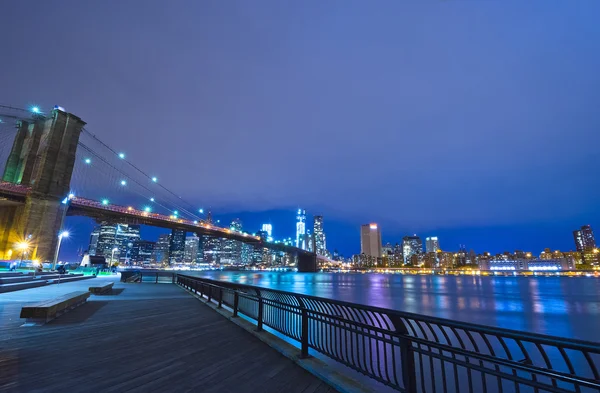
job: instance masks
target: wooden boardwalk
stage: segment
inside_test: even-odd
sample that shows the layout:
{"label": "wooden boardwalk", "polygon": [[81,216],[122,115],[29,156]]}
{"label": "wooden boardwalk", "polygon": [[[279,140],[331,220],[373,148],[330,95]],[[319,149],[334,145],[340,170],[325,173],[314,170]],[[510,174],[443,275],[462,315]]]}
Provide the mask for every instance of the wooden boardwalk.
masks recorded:
{"label": "wooden boardwalk", "polygon": [[0,392],[274,392],[334,392],[335,390],[250,334],[201,303],[176,285],[168,284],[129,284],[115,283],[115,294],[106,296],[92,296],[88,303],[43,326],[25,327],[18,314],[22,305],[82,289],[108,279],[96,279],[0,294]]}

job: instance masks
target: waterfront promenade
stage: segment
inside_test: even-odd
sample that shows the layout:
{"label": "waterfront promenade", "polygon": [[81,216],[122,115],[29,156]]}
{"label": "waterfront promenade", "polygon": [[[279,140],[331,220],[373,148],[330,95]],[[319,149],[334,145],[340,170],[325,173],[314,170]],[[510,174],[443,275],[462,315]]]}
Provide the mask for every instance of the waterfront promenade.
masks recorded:
{"label": "waterfront promenade", "polygon": [[[238,326],[205,305],[176,285],[128,284],[119,283],[116,276],[37,288],[16,292],[0,294],[0,392],[95,392],[201,391],[206,392],[331,392],[335,390]],[[89,302],[42,326],[22,327],[24,321],[18,317],[22,305],[52,298],[111,280],[116,281],[112,295],[90,297]]]}

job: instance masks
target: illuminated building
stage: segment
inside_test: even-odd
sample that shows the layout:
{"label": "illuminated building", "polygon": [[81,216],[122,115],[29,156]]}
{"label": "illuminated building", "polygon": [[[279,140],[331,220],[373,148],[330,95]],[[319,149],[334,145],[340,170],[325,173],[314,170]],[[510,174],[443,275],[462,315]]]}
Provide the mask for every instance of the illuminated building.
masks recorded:
{"label": "illuminated building", "polygon": [[545,260],[539,259],[527,259],[505,260],[489,260],[484,263],[480,263],[480,270],[499,271],[523,271],[546,272],[566,271],[575,269],[574,263],[566,258],[559,258],[557,259],[549,259]]}
{"label": "illuminated building", "polygon": [[155,242],[143,240],[139,240],[134,242],[131,256],[131,260],[141,264],[145,262],[151,262],[152,258],[153,251],[155,246]]}
{"label": "illuminated building", "polygon": [[439,246],[439,241],[437,237],[427,237],[426,240],[426,253],[438,253],[436,252],[440,249]]}
{"label": "illuminated building", "polygon": [[376,223],[372,223],[370,224],[366,224],[361,226],[361,253],[368,257],[377,259],[382,257],[382,250],[381,233],[380,229]]}
{"label": "illuminated building", "polygon": [[[233,264],[238,264],[241,262],[242,246],[242,242],[237,240],[229,239],[222,239],[222,246],[220,258],[220,263]],[[230,230],[236,232],[242,232],[242,222],[238,219],[234,219],[230,225]]]}
{"label": "illuminated building", "polygon": [[182,263],[184,257],[185,249],[186,231],[178,229],[173,229],[171,234],[169,246],[169,264]]}
{"label": "illuminated building", "polygon": [[[104,221],[98,228],[93,230],[91,240],[95,240],[95,249],[93,255],[105,257],[108,260],[113,257],[117,260],[127,263],[130,261],[134,243],[140,240],[140,226],[129,224],[112,224]],[[90,249],[94,246],[91,241]],[[116,247],[117,251],[113,252]],[[97,238],[95,238],[97,232]]]}
{"label": "illuminated building", "polygon": [[262,224],[262,231],[267,233],[267,241],[271,242],[273,241],[272,232],[272,224]]}
{"label": "illuminated building", "polygon": [[197,259],[198,255],[198,251],[200,243],[200,240],[198,236],[193,235],[191,236],[187,236],[185,241],[185,245],[183,262],[188,263],[194,263],[199,262]]}
{"label": "illuminated building", "polygon": [[158,263],[168,263],[169,258],[170,234],[161,234],[158,239],[158,240],[155,244],[153,252],[153,260]]}
{"label": "illuminated building", "polygon": [[584,225],[578,230],[573,231],[573,234],[576,247],[576,251],[583,252],[586,250],[592,250],[596,248],[596,244],[592,228],[588,225]]}
{"label": "illuminated building", "polygon": [[298,209],[297,213],[296,232],[296,247],[306,249],[306,245],[304,241],[304,236],[306,233],[306,228],[305,224],[306,218],[306,211],[302,209]]}
{"label": "illuminated building", "polygon": [[99,237],[100,235],[100,227],[98,226],[96,227],[95,227],[91,234],[90,238],[90,242],[88,250],[88,254],[92,256],[95,256],[97,251]]}
{"label": "illuminated building", "polygon": [[314,216],[314,222],[313,226],[315,239],[315,243],[316,253],[320,255],[326,255],[326,241],[325,234],[323,228],[323,216]]}
{"label": "illuminated building", "polygon": [[403,237],[402,245],[404,264],[408,264],[410,262],[413,255],[420,255],[423,251],[422,241],[420,237],[415,235],[411,236],[407,236]]}

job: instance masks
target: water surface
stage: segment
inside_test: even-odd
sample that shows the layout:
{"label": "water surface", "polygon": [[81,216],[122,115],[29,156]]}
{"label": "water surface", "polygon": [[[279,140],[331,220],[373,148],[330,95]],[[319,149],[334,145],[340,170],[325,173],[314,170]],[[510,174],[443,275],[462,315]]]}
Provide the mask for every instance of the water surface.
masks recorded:
{"label": "water surface", "polygon": [[358,303],[464,321],[519,330],[600,342],[600,280],[596,278],[546,277],[505,277],[404,275],[398,274],[322,273],[229,272],[212,271],[191,273],[204,277],[283,290]]}

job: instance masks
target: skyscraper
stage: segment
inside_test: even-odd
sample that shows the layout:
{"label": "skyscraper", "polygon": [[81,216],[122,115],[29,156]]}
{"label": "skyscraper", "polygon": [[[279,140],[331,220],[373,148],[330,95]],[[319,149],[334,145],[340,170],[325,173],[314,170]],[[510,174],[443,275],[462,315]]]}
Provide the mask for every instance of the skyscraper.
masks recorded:
{"label": "skyscraper", "polygon": [[415,235],[413,236],[407,236],[403,237],[402,247],[403,251],[404,264],[410,263],[412,255],[419,255],[423,252],[422,241],[420,237]]}
{"label": "skyscraper", "polygon": [[155,242],[142,240],[137,240],[139,241],[134,242],[133,248],[131,254],[131,258],[132,262],[142,263],[146,262],[150,262],[152,258],[152,254],[155,246]]}
{"label": "skyscraper", "polygon": [[439,241],[437,237],[427,237],[426,240],[426,253],[436,253],[439,249]]}
{"label": "skyscraper", "polygon": [[596,244],[594,236],[593,231],[590,225],[584,225],[578,230],[573,231],[573,234],[576,247],[576,251],[583,252],[587,250],[592,250],[596,248]]}
{"label": "skyscraper", "polygon": [[96,226],[93,230],[90,237],[90,242],[88,250],[89,255],[94,256],[95,256],[97,251],[98,243],[100,232],[100,227]]}
{"label": "skyscraper", "polygon": [[306,211],[302,209],[298,209],[297,215],[296,230],[296,247],[300,248],[305,249],[307,248],[304,240],[304,236],[306,233],[306,228],[305,224],[306,218]]}
{"label": "skyscraper", "polygon": [[316,253],[320,255],[326,255],[326,241],[325,234],[323,228],[323,216],[314,216],[314,225],[313,225],[315,240]]}
{"label": "skyscraper", "polygon": [[[220,259],[221,263],[237,264],[241,263],[242,246],[242,242],[232,239],[223,239],[222,242],[221,256]],[[242,232],[242,223],[240,219],[234,219],[230,224],[230,230],[234,232]]]}
{"label": "skyscraper", "polygon": [[169,251],[171,234],[161,234],[158,239],[155,245],[153,252],[153,260],[158,263],[168,263],[169,257]]}
{"label": "skyscraper", "polygon": [[[119,261],[128,263],[131,257],[131,253],[135,242],[140,240],[140,226],[129,224],[114,224],[106,222],[102,222],[100,226],[94,230],[93,235],[94,237],[94,231],[98,233],[94,255],[104,257],[108,260],[113,257],[115,261]],[[92,248],[92,243],[89,247]],[[117,250],[113,252],[114,248]]]}
{"label": "skyscraper", "polygon": [[379,227],[375,222],[370,224],[366,224],[361,226],[361,253],[374,258],[381,258],[382,254],[382,250],[381,233]]}
{"label": "skyscraper", "polygon": [[195,235],[191,235],[186,237],[185,244],[184,256],[183,261],[185,263],[197,263],[197,258],[199,246],[199,237]]}
{"label": "skyscraper", "polygon": [[272,232],[272,224],[262,224],[262,231],[267,233],[267,240],[269,241],[273,241]]}
{"label": "skyscraper", "polygon": [[169,248],[169,264],[179,263],[183,262],[185,250],[186,231],[178,229],[173,229],[171,234]]}

